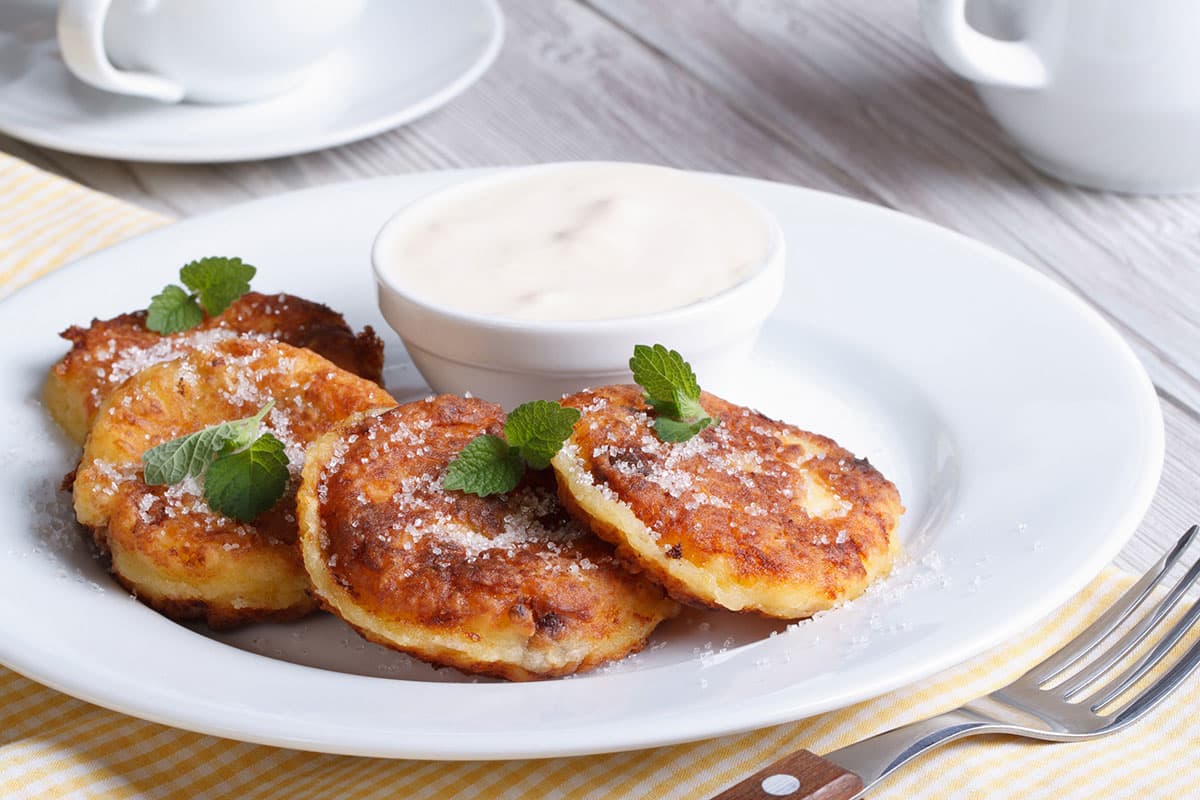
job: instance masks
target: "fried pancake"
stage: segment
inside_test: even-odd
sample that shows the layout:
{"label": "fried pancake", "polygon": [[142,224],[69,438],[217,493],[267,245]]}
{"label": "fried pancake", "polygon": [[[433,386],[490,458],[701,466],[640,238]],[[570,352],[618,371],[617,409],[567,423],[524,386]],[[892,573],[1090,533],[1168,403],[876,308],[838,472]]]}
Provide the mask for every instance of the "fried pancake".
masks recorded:
{"label": "fried pancake", "polygon": [[207,319],[195,329],[165,336],[145,328],[146,311],[131,312],[106,321],[94,320],[88,328],[73,326],[60,335],[72,343],[72,349],[53,367],[44,388],[44,401],[51,415],[74,441],[82,444],[100,406],[107,395],[129,377],[148,365],[175,358],[194,347],[202,347],[239,334],[274,340],[311,349],[346,370],[382,385],[383,345],[369,325],[355,335],[342,315],[323,305],[287,294],[271,295],[247,293],[219,315]]}
{"label": "fried pancake", "polygon": [[562,502],[600,536],[616,545],[619,556],[666,587],[680,601],[786,619],[803,618],[861,594],[871,581],[889,571],[897,545],[894,531],[903,509],[896,488],[864,459],[858,459],[832,441],[704,393],[703,408],[721,422],[683,443],[664,443],[656,436],[642,390],[635,386],[611,386],[566,397],[562,403],[583,413],[571,437],[553,461]]}
{"label": "fried pancake", "polygon": [[[213,629],[266,620],[283,620],[303,616],[315,607],[296,543],[295,489],[307,444],[353,413],[395,405],[391,397],[376,384],[340,369],[311,351],[280,343],[234,338],[142,370],[111,393],[96,417],[74,479],[74,503],[79,522],[91,529],[98,546],[111,555],[112,570],[120,582],[150,606],[175,619],[204,619]],[[203,499],[201,485],[194,477],[174,486],[147,486],[142,479],[141,455],[153,446],[217,423],[252,416],[272,398],[276,403],[262,425],[284,443],[293,480],[284,497],[252,523],[240,523],[210,510]]]}
{"label": "fried pancake", "polygon": [[613,549],[568,517],[556,498],[551,473],[528,473],[525,482],[511,493],[483,498],[441,488],[442,476],[453,457],[479,433],[500,434],[505,416],[499,405],[448,395],[400,406],[378,416],[358,418],[310,446],[298,498],[301,550],[316,593],[324,605],[371,640],[437,664],[518,681],[581,671],[640,649],[656,625],[679,610],[659,587],[626,571],[615,560]]}

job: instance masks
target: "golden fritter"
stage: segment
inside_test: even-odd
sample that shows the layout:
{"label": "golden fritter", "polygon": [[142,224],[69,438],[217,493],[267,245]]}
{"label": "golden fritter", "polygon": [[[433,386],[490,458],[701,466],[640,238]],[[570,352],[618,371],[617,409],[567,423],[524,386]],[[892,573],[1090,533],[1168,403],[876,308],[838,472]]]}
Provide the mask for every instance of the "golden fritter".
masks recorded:
{"label": "golden fritter", "polygon": [[665,443],[658,438],[640,387],[611,386],[566,397],[561,403],[583,412],[570,438],[553,461],[562,502],[600,536],[613,544],[629,565],[664,585],[673,597],[682,601],[787,619],[803,618],[861,594],[872,580],[889,571],[897,545],[894,531],[903,510],[896,488],[864,459],[858,459],[832,441],[707,394],[701,396],[704,409],[721,423],[680,444]]}
{"label": "golden fritter", "polygon": [[[254,621],[290,619],[304,615],[315,607],[296,543],[295,489],[307,444],[352,414],[395,404],[380,386],[343,370],[309,350],[278,343],[235,338],[144,369],[113,391],[98,412],[73,481],[77,519],[92,530],[97,544],[111,555],[112,568],[118,580],[147,604],[175,619],[203,618],[214,629]],[[293,480],[283,498],[251,523],[240,523],[208,509],[199,481],[193,477],[173,486],[149,486],[143,482],[141,456],[149,448],[208,426],[253,415],[271,399],[276,403],[262,425],[284,443]]]}
{"label": "golden fritter", "polygon": [[316,442],[309,450],[298,498],[301,548],[315,591],[326,607],[371,640],[434,663],[515,680],[569,674],[639,650],[656,625],[679,610],[661,588],[626,571],[617,563],[612,548],[568,517],[556,498],[551,473],[530,473],[514,492],[484,498],[440,488],[449,461],[476,435],[501,433],[505,416],[499,405],[455,396],[442,396],[401,406],[377,416],[359,418]]}
{"label": "golden fritter", "polygon": [[60,335],[72,343],[72,349],[53,367],[44,388],[44,401],[51,415],[73,440],[82,444],[100,406],[106,396],[130,376],[149,365],[174,358],[195,347],[203,347],[241,334],[312,349],[343,369],[382,385],[383,345],[369,325],[356,335],[340,314],[323,305],[290,295],[247,293],[219,315],[209,318],[192,330],[164,336],[145,327],[146,311],[131,312],[106,321],[94,320],[88,328],[73,326]]}

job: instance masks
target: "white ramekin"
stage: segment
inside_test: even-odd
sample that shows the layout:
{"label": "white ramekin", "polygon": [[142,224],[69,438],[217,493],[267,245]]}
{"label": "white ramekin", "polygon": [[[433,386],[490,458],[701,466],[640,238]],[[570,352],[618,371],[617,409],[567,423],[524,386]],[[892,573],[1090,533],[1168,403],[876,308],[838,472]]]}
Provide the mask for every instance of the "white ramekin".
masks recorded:
{"label": "white ramekin", "polygon": [[553,399],[584,388],[633,381],[628,366],[635,344],[661,344],[679,351],[691,364],[704,388],[718,393],[733,386],[750,353],[762,324],[781,298],[785,268],[785,247],[781,230],[771,215],[747,198],[746,203],[763,215],[772,243],[760,269],[744,281],[710,298],[671,310],[638,316],[586,321],[531,321],[468,313],[430,302],[408,291],[401,281],[386,272],[389,244],[427,204],[441,204],[487,185],[509,181],[532,170],[571,169],[575,162],[505,170],[437,191],[401,209],[382,226],[371,251],[380,307],[385,320],[396,331],[421,374],[435,391],[458,394],[471,393],[510,408],[533,399]]}

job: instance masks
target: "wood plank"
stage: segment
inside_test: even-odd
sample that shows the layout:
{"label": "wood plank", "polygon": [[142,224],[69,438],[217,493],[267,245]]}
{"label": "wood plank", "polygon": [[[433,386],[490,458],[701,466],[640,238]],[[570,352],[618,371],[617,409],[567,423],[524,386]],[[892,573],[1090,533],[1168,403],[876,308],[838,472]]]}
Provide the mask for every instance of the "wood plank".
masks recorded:
{"label": "wood plank", "polygon": [[1080,190],[1044,177],[1020,160],[967,85],[938,64],[921,40],[914,4],[908,0],[757,0],[707,0],[701,3],[645,3],[638,0],[587,0],[590,4],[692,72],[750,117],[785,141],[798,142],[840,167],[865,189],[853,193],[937,222],[991,244],[1041,269],[1084,296],[1118,325],[1162,388],[1195,410],[1200,408],[1200,314],[1200,197],[1139,198]]}
{"label": "wood plank", "polygon": [[[1137,532],[1114,561],[1115,565],[1134,572],[1142,572],[1159,557],[1169,544],[1175,541],[1189,525],[1200,522],[1200,419],[1200,415],[1168,399],[1163,399],[1162,405],[1165,427],[1166,451],[1161,481],[1151,506]],[[1181,564],[1173,572],[1176,577],[1184,571],[1185,565]],[[1196,561],[1198,553],[1194,546],[1191,561]]]}

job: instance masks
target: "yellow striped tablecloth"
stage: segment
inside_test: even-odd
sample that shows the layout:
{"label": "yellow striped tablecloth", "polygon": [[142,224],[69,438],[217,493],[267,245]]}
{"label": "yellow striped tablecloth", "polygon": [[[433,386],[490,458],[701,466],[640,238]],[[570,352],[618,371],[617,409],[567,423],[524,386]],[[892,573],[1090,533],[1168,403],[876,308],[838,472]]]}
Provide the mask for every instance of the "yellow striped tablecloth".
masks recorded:
{"label": "yellow striped tablecloth", "polygon": [[[1075,599],[1017,641],[907,689],[833,713],[751,733],[659,749],[589,757],[488,763],[395,761],[314,754],[224,740],[130,718],[62,695],[0,667],[0,798],[7,800],[66,798],[176,798],[183,800],[277,800],[400,798],[549,798],[607,800],[630,798],[704,798],[795,748],[825,752],[905,722],[943,711],[1004,685],[1082,628],[1129,585],[1131,577],[1109,568]],[[1200,798],[1200,679],[1195,676],[1178,694],[1130,730],[1103,739],[1073,744],[1041,744],[1009,738],[986,737],[955,743],[898,772],[870,796],[876,800],[999,798]],[[88,190],[0,153],[0,293],[6,293],[78,256],[168,222],[165,218]]]}

